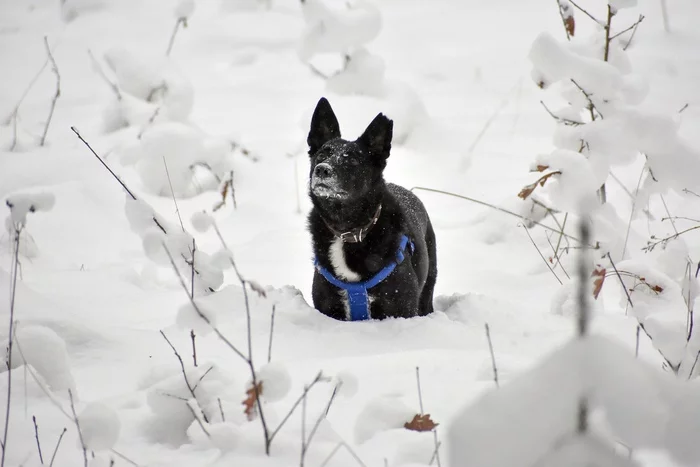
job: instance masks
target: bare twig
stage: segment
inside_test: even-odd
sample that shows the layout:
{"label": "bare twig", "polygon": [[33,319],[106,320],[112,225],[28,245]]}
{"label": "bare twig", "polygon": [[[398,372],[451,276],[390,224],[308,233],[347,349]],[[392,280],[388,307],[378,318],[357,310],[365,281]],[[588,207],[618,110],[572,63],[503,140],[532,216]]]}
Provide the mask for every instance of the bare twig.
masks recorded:
{"label": "bare twig", "polygon": [[591,19],[595,22],[602,26],[603,24],[597,19],[587,11],[581,7],[576,3],[572,0],[569,0],[572,5],[585,14]]}
{"label": "bare twig", "polygon": [[68,429],[64,427],[64,428],[59,437],[56,445],[53,452],[50,462],[49,467],[52,467],[57,453],[64,435]]}
{"label": "bare twig", "polygon": [[36,419],[36,416],[33,415],[32,418],[35,431],[35,435],[37,447],[41,464],[43,465],[44,464],[42,452],[39,438],[38,427]]}
{"label": "bare twig", "polygon": [[631,225],[636,207],[637,198],[636,196],[639,190],[643,176],[644,172],[645,172],[646,164],[645,165],[640,173],[640,174],[634,196],[632,196],[632,207],[629,220],[627,226],[624,244],[623,245],[623,249],[621,258],[624,259],[631,229]]}
{"label": "bare twig", "polygon": [[211,436],[209,432],[206,428],[201,420],[192,406],[193,403],[197,403],[198,408],[200,409],[200,413],[204,416],[204,412],[195,399],[188,401],[184,404],[187,406],[195,420],[196,420],[198,424],[207,437],[210,438]]}
{"label": "bare twig", "polygon": [[[569,14],[569,16],[565,16],[566,11],[570,8],[568,5],[562,4],[559,0],[555,0],[557,4],[558,9],[566,34],[567,40],[571,41],[571,37],[570,28],[571,28],[573,33],[573,15]],[[567,22],[567,17],[569,19]]]}
{"label": "bare twig", "polygon": [[272,309],[270,325],[269,341],[268,346],[268,356],[267,360],[268,364],[271,361],[272,347],[273,340],[274,326],[276,310],[276,304],[273,304]]}
{"label": "bare twig", "polygon": [[320,467],[326,467],[330,461],[340,449],[342,447],[346,449],[351,456],[352,456],[359,466],[363,467],[367,467],[366,465],[345,441],[341,440],[329,454],[319,466]]}
{"label": "bare twig", "polygon": [[612,19],[616,12],[608,2],[607,7],[607,16],[606,23],[604,27],[605,33],[604,56],[603,58],[605,62],[608,62],[609,56],[609,52],[611,37],[610,35],[611,31],[611,27]]}
{"label": "bare twig", "polygon": [[246,362],[248,361],[245,355],[232,344],[230,340],[228,340],[201,310],[194,299],[190,298],[186,284],[180,275],[173,257],[166,245],[162,244],[166,253],[169,258],[171,265],[177,276],[183,289],[190,300],[190,303],[195,311],[201,319],[205,321],[206,324],[210,326],[219,339],[230,349]]}
{"label": "bare twig", "polygon": [[[246,315],[246,322],[248,353],[247,362],[251,373],[252,387],[255,392],[256,403],[263,430],[266,452],[269,455],[272,436],[271,438],[260,400],[259,387],[253,360],[252,343],[251,317],[248,293],[247,291],[246,282],[242,276],[231,254],[227,255],[230,263],[233,268],[242,288],[244,297],[244,303]],[[224,249],[229,252],[231,251],[228,247],[215,221],[213,227]]]}
{"label": "bare twig", "polygon": [[[124,189],[127,193],[133,200],[137,200],[137,197],[133,193],[126,185],[111,169],[104,161],[94,150],[86,140],[81,136],[79,132],[76,128],[72,126],[71,129],[85,146],[87,147],[98,160],[108,171],[113,177]],[[161,230],[166,233],[163,227],[161,226]]]}
{"label": "bare twig", "polygon": [[196,336],[193,329],[190,331],[190,335],[192,344],[192,352],[193,362],[194,368],[198,366],[197,362],[196,341]]}
{"label": "bare twig", "polygon": [[71,409],[73,417],[73,420],[76,426],[78,432],[80,444],[82,448],[83,452],[84,462],[84,467],[88,467],[88,461],[87,448],[85,444],[82,432],[80,426],[78,417],[76,413],[73,396],[71,389],[68,389],[69,396]]}
{"label": "bare twig", "polygon": [[675,239],[684,234],[691,231],[695,230],[700,229],[700,225],[696,225],[696,226],[683,230],[673,235],[664,238],[654,242],[650,242],[647,246],[642,249],[646,251],[651,251],[658,245],[662,243],[666,243],[671,240]]}
{"label": "bare twig", "polygon": [[[555,233],[560,233],[560,231],[554,228],[523,216],[514,212],[508,210],[494,205],[465,196],[437,189],[416,186],[411,188],[410,191],[419,190],[426,191],[451,196],[478,204],[518,218],[525,222],[532,223]],[[579,242],[580,240],[563,232],[563,237]],[[588,247],[597,248],[591,245],[587,245]]]}
{"label": "bare twig", "polygon": [[493,374],[493,379],[496,387],[500,387],[499,383],[498,372],[490,333],[490,328],[488,323],[485,323],[485,332],[489,348],[491,359]]}
{"label": "bare twig", "polygon": [[[624,30],[610,37],[610,41],[611,41],[629,31],[633,29],[637,30],[636,29],[638,26],[645,18],[644,16],[640,14],[638,20],[630,26]],[[630,41],[631,43],[631,39],[630,37]]]}
{"label": "bare twig", "polygon": [[166,175],[171,193],[177,216],[183,232],[185,232],[184,224],[183,223],[175,195],[172,184],[172,181],[170,176],[166,159],[164,155],[162,157],[165,169]]}
{"label": "bare twig", "polygon": [[551,111],[542,100],[540,102],[543,107],[551,117],[557,121],[566,125],[575,126],[583,125],[585,123],[574,120],[558,116]]}
{"label": "bare twig", "polygon": [[640,336],[641,331],[641,327],[638,325],[636,329],[636,333],[635,352],[635,358],[638,358],[639,354]]}
{"label": "bare twig", "polygon": [[56,63],[48,43],[47,37],[44,35],[44,42],[47,54],[51,64],[52,70],[56,77],[56,91],[52,100],[50,109],[40,142],[40,146],[44,146],[45,144],[47,134],[57,102],[61,94],[61,77]]}
{"label": "bare twig", "polygon": [[220,398],[217,398],[218,405],[222,421],[222,422],[226,422],[225,415],[223,408],[222,403]]}
{"label": "bare twig", "polygon": [[174,44],[175,38],[180,27],[181,24],[183,27],[187,27],[187,17],[181,17],[177,19],[177,20],[170,38],[166,52],[166,56],[169,56],[172,50]]}
{"label": "bare twig", "polygon": [[522,226],[531,242],[546,265],[555,278],[559,283],[561,285],[563,285],[563,283],[559,278],[553,269],[543,255],[541,251],[534,241],[534,240],[531,235],[530,236],[529,230],[525,225],[521,224],[520,225]]}
{"label": "bare twig", "polygon": [[117,84],[111,81],[107,76],[102,67],[93,54],[89,49],[88,54],[94,69],[103,80],[104,80],[114,93],[118,101],[122,101],[122,95],[120,90]]}
{"label": "bare twig", "polygon": [[199,385],[204,379],[214,368],[214,366],[212,365],[206,370],[198,380],[193,387],[193,392],[194,390],[195,392]]}
{"label": "bare twig", "polygon": [[[441,465],[439,454],[439,448],[440,444],[437,433],[437,428],[432,428],[433,435],[435,448],[433,457],[430,463],[432,466],[433,459],[437,462],[438,467],[442,466]],[[424,409],[422,395],[421,382],[420,375],[420,371],[419,367],[416,367],[416,380],[418,395],[420,411],[421,417],[424,413]]]}
{"label": "bare twig", "polygon": [[276,428],[270,433],[269,440],[270,444],[280,430],[285,424],[302,401],[306,396],[309,391],[321,380],[323,376],[322,372],[319,372],[311,383],[305,386],[305,388],[303,392],[295,402]]}
{"label": "bare twig", "polygon": [[6,367],[7,367],[7,388],[6,409],[4,425],[4,431],[1,445],[2,451],[0,458],[0,466],[4,467],[7,448],[7,439],[9,432],[9,426],[11,406],[12,382],[12,353],[14,341],[15,322],[14,317],[16,297],[17,280],[17,276],[19,268],[19,258],[20,236],[23,228],[22,225],[14,225],[14,233],[15,236],[13,248],[13,256],[11,268],[12,273],[9,318],[8,341]]}
{"label": "bare twig", "polygon": [[661,4],[662,16],[664,27],[665,32],[667,33],[671,32],[670,24],[668,14],[666,0],[661,0]]}
{"label": "bare twig", "polygon": [[[179,363],[183,376],[186,386],[193,399],[197,400],[195,392],[195,387],[191,385],[185,368],[184,363],[180,355],[174,346],[163,331],[161,329],[159,332],[168,344],[173,351]],[[202,409],[202,416],[205,422],[209,423],[207,416]]]}
{"label": "bare twig", "polygon": [[[338,383],[334,388],[327,404],[325,408],[321,413],[314,424],[310,432],[308,437],[304,439],[304,431],[302,431],[302,448],[301,461],[300,465],[303,467],[304,463],[305,456],[312,441],[321,423],[327,416],[329,412],[331,406],[334,401],[337,394],[339,388],[342,383]],[[302,415],[302,419],[305,420],[305,415]]]}
{"label": "bare twig", "polygon": [[591,94],[586,91],[573,79],[570,81],[583,93],[589,104],[588,108],[590,112],[592,121],[596,121],[596,116],[594,112],[595,111],[601,119],[604,118],[603,114],[599,110],[592,101]]}

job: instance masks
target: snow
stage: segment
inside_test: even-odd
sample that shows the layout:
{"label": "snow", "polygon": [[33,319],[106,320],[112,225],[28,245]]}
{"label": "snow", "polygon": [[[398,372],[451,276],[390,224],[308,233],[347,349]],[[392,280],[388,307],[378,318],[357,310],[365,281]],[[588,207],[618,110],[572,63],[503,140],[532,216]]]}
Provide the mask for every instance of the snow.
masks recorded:
{"label": "snow", "polygon": [[19,228],[23,227],[26,223],[26,218],[28,214],[38,211],[47,211],[51,210],[55,202],[55,197],[50,193],[46,193],[24,194],[20,194],[9,197],[4,202],[10,210],[10,218],[13,224]]}
{"label": "snow", "polygon": [[292,378],[284,364],[277,362],[271,362],[261,367],[257,371],[257,380],[263,384],[263,396],[267,401],[274,402],[281,400],[289,393],[292,383]]}
{"label": "snow", "polygon": [[[273,2],[254,0],[198,0],[192,4],[175,0],[67,0],[59,6],[49,1],[5,2],[0,17],[1,54],[6,72],[0,90],[0,203],[7,231],[0,232],[0,341],[8,339],[14,216],[40,201],[22,229],[14,317],[17,331],[10,371],[0,372],[0,397],[13,377],[6,465],[40,465],[31,415],[36,415],[45,456],[67,426],[54,467],[83,465],[66,389],[75,389],[77,413],[94,403],[117,415],[121,426],[111,448],[140,465],[203,466],[247,465],[277,467],[299,464],[303,412],[299,403],[265,454],[260,417],[248,422],[242,406],[251,377],[246,363],[215,335],[190,306],[192,240],[196,240],[194,299],[236,348],[248,354],[245,295],[229,262],[233,257],[244,280],[261,284],[267,298],[248,290],[254,362],[273,390],[261,398],[268,426],[275,429],[319,371],[325,376],[306,397],[306,435],[325,410],[335,388],[336,395],[309,448],[305,465],[319,466],[342,441],[328,466],[382,465],[427,467],[434,450],[433,433],[408,432],[402,425],[420,411],[415,371],[420,366],[423,407],[437,423],[442,467],[463,465],[449,459],[449,452],[469,446],[470,456],[518,452],[545,454],[540,465],[574,465],[578,462],[666,467],[697,464],[697,385],[700,332],[687,341],[688,309],[696,303],[699,230],[691,230],[646,252],[643,247],[695,226],[700,206],[697,185],[699,136],[697,1],[677,0],[669,11],[673,34],[666,34],[657,1],[644,0],[615,14],[613,34],[646,16],[626,51],[630,32],[612,41],[609,64],[602,63],[603,30],[575,8],[576,36],[567,42],[556,3],[531,1],[475,2],[386,0],[379,2]],[[311,307],[312,251],[306,226],[308,161],[305,142],[311,111],[321,95],[333,102],[345,138],[356,138],[379,111],[395,120],[395,134],[385,178],[409,188],[419,186],[456,193],[503,208],[525,219],[445,194],[415,190],[430,214],[436,234],[439,272],[433,316],[348,324],[327,319]],[[589,251],[590,260],[606,268],[607,278],[595,303],[586,360],[572,350],[577,242],[564,236],[559,249],[561,267],[552,257],[560,235],[533,222],[559,229],[579,193],[592,197],[605,181],[609,203],[590,212],[597,250]],[[16,126],[8,117],[46,58],[42,37],[47,35],[63,79],[46,146],[39,146],[56,80],[47,66],[20,105],[16,122],[17,151],[11,151]],[[516,193],[544,173],[529,173],[539,154],[570,174],[553,177],[524,201]],[[563,439],[575,426],[577,396],[586,393],[593,409],[590,436]],[[631,308],[606,253],[617,266],[664,288],[658,294],[626,275],[635,307]],[[495,400],[496,414],[473,420],[473,440],[458,437],[463,406],[484,414]],[[75,126],[138,199],[133,201],[69,129]],[[107,447],[88,460],[92,466],[132,465]],[[489,323],[501,388],[495,388],[483,323]],[[158,332],[163,330],[179,352],[196,396],[188,390],[177,358]],[[603,117],[589,124],[588,100],[569,78],[586,88]],[[177,18],[190,12],[186,28],[180,27],[169,58],[164,53]],[[556,123],[541,106],[540,99],[557,115],[586,124],[570,127]],[[589,12],[605,19],[606,2],[593,2]],[[577,238],[575,213],[566,218],[566,233]],[[235,190],[222,202],[221,188],[231,176]],[[652,339],[641,331],[635,360],[637,326],[641,319]],[[162,243],[172,255],[186,290],[173,270]],[[210,227],[214,219],[226,242],[225,248]],[[530,79],[531,73],[547,81],[542,91]],[[556,449],[534,443],[533,439],[556,442]],[[635,447],[631,461],[621,443]],[[520,224],[526,224],[542,259]],[[92,433],[106,441],[101,424]],[[663,357],[679,368],[676,378]],[[519,467],[532,457],[513,457]],[[190,333],[194,329],[197,367]],[[546,260],[565,285],[557,283]],[[310,66],[331,77],[324,81]]]}
{"label": "snow", "polygon": [[92,451],[97,451],[111,449],[118,440],[121,424],[120,420],[116,412],[107,406],[99,402],[94,402],[88,404],[78,415],[78,421],[80,426],[82,437],[85,447]]}

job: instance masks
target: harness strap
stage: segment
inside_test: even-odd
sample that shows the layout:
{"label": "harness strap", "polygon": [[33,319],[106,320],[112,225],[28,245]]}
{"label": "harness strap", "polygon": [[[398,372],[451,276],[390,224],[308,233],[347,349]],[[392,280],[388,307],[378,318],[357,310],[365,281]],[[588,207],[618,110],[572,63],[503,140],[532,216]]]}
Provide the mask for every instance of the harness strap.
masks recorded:
{"label": "harness strap", "polygon": [[396,259],[381,270],[369,280],[362,282],[345,282],[338,279],[329,271],[325,268],[319,265],[317,257],[315,260],[315,266],[318,271],[328,282],[337,287],[347,291],[350,314],[350,320],[355,321],[366,320],[370,319],[369,312],[369,306],[368,289],[376,286],[389,276],[395,269],[400,264],[404,261],[406,256],[404,253],[408,247],[408,254],[413,254],[414,250],[414,244],[406,235],[402,235],[400,244],[396,255]]}

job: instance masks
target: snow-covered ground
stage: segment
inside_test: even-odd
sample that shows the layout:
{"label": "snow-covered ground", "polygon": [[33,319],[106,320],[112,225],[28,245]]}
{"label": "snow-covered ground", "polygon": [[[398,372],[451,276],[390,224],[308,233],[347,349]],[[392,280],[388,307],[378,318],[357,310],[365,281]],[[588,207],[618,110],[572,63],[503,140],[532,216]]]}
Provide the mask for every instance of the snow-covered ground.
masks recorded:
{"label": "snow-covered ground", "polygon": [[[46,59],[45,35],[59,71],[61,92],[43,148],[38,145],[57,85],[50,61],[19,107],[18,118],[0,126],[0,200],[22,200],[21,194],[52,193],[53,209],[29,213],[20,244],[20,267],[15,300],[16,339],[6,465],[41,466],[32,419],[35,415],[46,466],[65,426],[67,430],[53,465],[81,465],[84,456],[72,416],[68,388],[74,397],[91,465],[203,465],[286,466],[300,464],[301,437],[309,434],[337,386],[339,391],[310,445],[304,466],[428,466],[435,450],[433,435],[405,430],[402,425],[420,411],[415,369],[419,367],[423,408],[438,424],[441,466],[449,465],[447,431],[463,406],[494,387],[484,323],[489,323],[501,385],[527,370],[574,335],[573,303],[561,305],[561,287],[540,257],[518,219],[457,198],[416,190],[428,209],[437,235],[439,269],[434,314],[421,318],[352,323],[334,322],[313,309],[310,298],[312,267],[310,238],[304,222],[308,211],[306,137],[311,112],[321,95],[330,98],[345,137],[354,138],[379,110],[395,120],[395,140],[385,177],[392,182],[459,193],[518,212],[524,204],[516,194],[535,179],[529,169],[538,154],[551,152],[555,123],[538,101],[556,99],[535,86],[528,57],[533,41],[543,31],[566,41],[556,2],[540,0],[456,1],[379,0],[372,7],[358,1],[351,21],[362,23],[355,42],[367,42],[353,66],[327,84],[306,62],[320,39],[307,30],[299,1],[196,0],[186,26],[177,32],[168,60],[165,54],[178,16],[189,13],[190,3],[171,0],[33,0],[0,3],[0,117],[5,121]],[[212,229],[199,234],[190,221],[194,213],[211,210],[222,199],[213,176],[202,168],[193,182],[189,165],[203,161],[222,177],[233,169],[236,207],[230,201],[212,214],[243,277],[265,287],[266,298],[249,289],[253,356],[263,382],[263,409],[268,426],[275,428],[320,370],[324,375],[274,439],[266,457],[260,419],[247,420],[243,403],[251,382],[247,365],[202,323],[195,323],[198,368],[193,368],[190,329],[196,316],[167,259],[157,255],[160,239],[130,223],[125,210],[128,196],[73,132],[73,125],[141,200],[148,202],[175,235],[181,224],[196,237],[197,250],[221,263],[221,243]],[[644,111],[675,115],[681,135],[691,147],[700,148],[700,34],[696,25],[700,7],[694,0],[668,2],[671,33],[665,32],[659,0],[640,0],[639,6],[621,11],[614,24],[624,26],[645,15],[628,53],[633,70],[649,85]],[[219,291],[199,299],[224,336],[247,354],[245,299],[233,269],[227,269]],[[637,321],[626,313],[619,288],[606,286],[594,307],[593,333],[612,337],[634,353]],[[11,292],[13,232],[3,230],[0,240],[0,334],[7,340]],[[636,187],[642,162],[641,157],[612,171],[631,192]],[[340,53],[309,58],[315,69],[330,75],[343,65]],[[181,368],[161,329],[183,357],[190,382],[199,380],[192,412]],[[618,184],[610,181],[608,193],[623,220],[629,217],[630,202]],[[672,193],[666,197],[670,211],[683,216],[698,206]],[[643,335],[639,357],[660,369],[662,360]],[[658,452],[635,455],[641,465],[675,466]],[[576,37],[600,35],[579,11]],[[605,2],[581,0],[593,14],[605,18]],[[700,238],[690,232],[683,237],[696,261]],[[530,230],[541,251],[549,251],[544,229]],[[201,409],[209,420],[209,437],[191,415]],[[647,237],[632,235],[629,248],[638,257]],[[165,172],[164,157],[178,202],[175,207]],[[666,215],[655,198],[650,208],[658,218]],[[8,388],[6,371],[0,375],[2,400]],[[360,79],[362,96],[347,93]],[[348,445],[323,464],[341,441]],[[384,75],[382,86],[365,85]],[[635,221],[646,234],[644,216]],[[648,232],[662,238],[672,230]],[[494,450],[509,449],[492,439]],[[120,88],[120,100],[107,80]],[[206,284],[219,285],[215,273]],[[573,251],[564,263],[573,267]]]}

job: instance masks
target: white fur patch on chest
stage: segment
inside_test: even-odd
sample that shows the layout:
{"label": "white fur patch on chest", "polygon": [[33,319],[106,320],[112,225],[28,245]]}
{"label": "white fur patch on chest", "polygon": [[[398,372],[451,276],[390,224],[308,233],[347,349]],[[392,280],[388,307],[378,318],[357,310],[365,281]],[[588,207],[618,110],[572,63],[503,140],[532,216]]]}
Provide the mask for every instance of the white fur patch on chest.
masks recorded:
{"label": "white fur patch on chest", "polygon": [[352,282],[357,282],[361,279],[360,275],[350,269],[346,261],[344,250],[344,243],[340,238],[336,238],[331,244],[329,251],[329,257],[336,277],[342,280]]}

